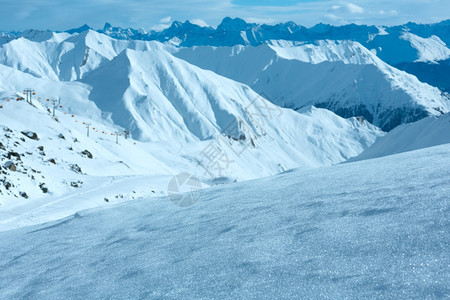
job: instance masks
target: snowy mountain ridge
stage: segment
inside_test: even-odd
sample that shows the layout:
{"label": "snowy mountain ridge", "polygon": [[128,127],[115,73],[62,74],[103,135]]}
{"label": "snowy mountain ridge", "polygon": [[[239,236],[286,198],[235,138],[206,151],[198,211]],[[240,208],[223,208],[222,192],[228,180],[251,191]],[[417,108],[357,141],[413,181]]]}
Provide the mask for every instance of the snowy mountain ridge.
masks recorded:
{"label": "snowy mountain ridge", "polygon": [[[181,172],[193,173],[208,185],[219,179],[226,182],[249,179],[272,175],[295,167],[308,168],[338,163],[357,155],[372,144],[383,132],[367,122],[353,118],[346,120],[324,109],[306,108],[301,112],[279,108],[260,96],[247,86],[194,66],[166,52],[161,45],[131,43],[141,50],[126,49],[110,60],[98,53],[89,56],[87,65],[94,65],[102,60],[97,68],[87,73],[81,81],[61,81],[43,76],[39,78],[7,66],[0,65],[0,74],[3,106],[0,110],[0,124],[14,131],[15,139],[5,136],[1,137],[5,148],[2,159],[3,169],[12,158],[5,159],[12,150],[20,154],[34,153],[34,149],[15,150],[14,141],[20,142],[20,131],[33,130],[39,136],[54,136],[41,146],[63,156],[54,156],[56,165],[51,167],[58,169],[58,161],[69,161],[65,156],[72,157],[69,142],[63,147],[51,141],[61,132],[68,140],[80,139],[85,133],[84,122],[96,127],[106,128],[99,131],[114,134],[129,130],[139,149],[130,145],[125,148],[128,154],[114,152],[116,159],[103,161],[107,167],[98,168],[103,172],[109,168],[121,170],[123,162],[130,167],[129,173],[166,178]],[[45,99],[61,99],[64,115],[60,117],[62,127],[59,132],[46,132],[56,124],[52,118],[48,117],[41,121],[43,128],[36,126],[18,113],[22,110],[36,120],[39,111],[20,101],[11,101],[24,86],[32,86],[45,104],[50,105]],[[44,197],[32,179],[27,185],[12,181],[15,187],[3,193],[14,197],[25,191],[29,196]],[[212,168],[204,152],[212,146],[222,155],[230,156],[221,169]],[[103,55],[120,48],[121,44],[116,45],[112,39],[94,32],[89,32],[82,37],[89,40],[89,35],[102,38],[102,44],[112,46],[104,49]],[[59,178],[53,178],[58,182],[55,188],[47,182],[47,187],[57,197],[63,197],[64,182],[59,189]],[[98,165],[85,167],[75,160],[87,177],[81,181],[85,182],[100,174],[85,171]],[[90,138],[103,145],[103,135],[97,131]],[[91,143],[80,142],[86,149],[97,157]],[[130,166],[134,164],[144,164],[146,172]],[[161,161],[162,168],[153,168],[154,159]],[[142,152],[148,152],[151,158],[147,158]],[[67,128],[66,122],[76,125]],[[22,105],[20,110],[13,109],[18,105]],[[130,163],[128,155],[135,157]],[[13,121],[12,116],[22,122]],[[80,160],[85,163],[93,161]],[[38,156],[37,161],[43,160]],[[109,181],[108,176],[103,179]]]}
{"label": "snowy mountain ridge", "polygon": [[388,131],[403,123],[412,122],[429,115],[438,115],[450,111],[450,99],[436,88],[420,82],[413,76],[392,67],[381,60],[370,51],[357,42],[347,41],[331,41],[325,40],[312,43],[301,43],[285,41],[273,41],[269,44],[255,47],[251,46],[217,47],[206,46],[182,48],[173,47],[174,55],[202,68],[210,70],[224,76],[246,84],[256,90],[264,91],[274,103],[280,106],[298,109],[306,105],[313,105],[329,109],[344,117],[363,116],[370,122]]}
{"label": "snowy mountain ridge", "polygon": [[[174,21],[170,27],[160,32],[153,31],[147,32],[142,29],[125,28],[115,27],[107,22],[103,28],[96,31],[116,39],[129,40],[157,41],[172,45],[185,47],[200,46],[233,46],[237,45],[256,46],[269,43],[273,40],[286,40],[294,42],[305,42],[309,43],[319,40],[349,40],[358,42],[389,64],[418,76],[420,80],[437,87],[446,92],[450,92],[450,79],[446,77],[448,67],[450,35],[450,19],[432,24],[421,24],[409,23],[399,26],[372,26],[351,24],[340,26],[334,26],[321,23],[309,28],[298,25],[293,22],[289,22],[273,25],[248,23],[241,19],[225,17],[217,28],[199,26],[188,21],[184,22]],[[35,40],[41,41],[44,37],[53,34],[48,31],[29,30],[23,33],[18,32],[2,33],[0,37],[0,45],[23,36]],[[93,29],[86,24],[78,28],[67,30],[65,34],[76,34]],[[422,63],[439,65],[432,70],[428,67],[421,67]],[[437,71],[441,76],[435,76]]]}
{"label": "snowy mountain ridge", "polygon": [[[387,56],[381,56],[381,58],[391,64],[396,64],[404,61],[400,61],[396,58],[389,59],[389,52],[395,51],[399,54],[403,53],[403,57],[408,57],[405,52],[405,46],[411,51],[419,51],[413,41],[408,47],[407,43],[403,43],[403,47],[397,48],[402,44],[401,40],[409,40],[404,35],[426,39],[431,38],[435,40],[438,39],[445,45],[450,42],[449,28],[450,20],[432,24],[421,24],[409,23],[399,26],[388,27],[384,26],[372,26],[351,24],[340,26],[334,26],[321,23],[309,28],[298,25],[293,22],[289,22],[273,25],[248,23],[241,19],[226,17],[216,28],[199,26],[188,21],[184,22],[174,21],[170,27],[160,32],[153,31],[147,32],[142,29],[125,28],[115,27],[107,22],[103,28],[95,31],[117,39],[130,40],[138,40],[166,42],[174,39],[181,41],[179,45],[184,47],[201,46],[224,46],[247,45],[256,46],[267,43],[271,40],[284,40],[306,42],[311,42],[317,40],[350,40],[357,41],[368,48],[387,52]],[[2,37],[12,39],[22,36],[30,38],[34,35],[47,35],[52,33],[34,30],[29,30],[22,33],[15,32],[11,33],[2,32]],[[69,34],[79,33],[93,29],[86,24],[78,28],[65,31]],[[393,40],[398,41],[392,46]]]}
{"label": "snowy mountain ridge", "polygon": [[[0,63],[35,76],[60,81],[84,81],[86,76],[108,64],[126,50],[135,50],[139,52],[168,52],[193,64],[249,86],[256,91],[263,91],[276,105],[297,109],[305,106],[312,105],[330,109],[344,117],[363,116],[371,122],[387,131],[402,123],[414,121],[425,116],[447,112],[450,106],[449,100],[436,89],[417,81],[413,76],[399,71],[383,62],[370,51],[357,42],[324,40],[309,43],[280,40],[271,40],[266,44],[258,46],[211,47],[207,46],[182,48],[156,42],[125,40],[117,40],[89,29],[80,33],[53,33],[46,41],[37,34],[30,35],[40,42],[30,40],[23,37],[9,42],[0,47]],[[117,70],[109,69],[111,73],[122,73],[123,64],[116,64]],[[330,83],[326,88],[322,86],[325,82]],[[139,64],[134,64],[132,68],[139,68]]]}
{"label": "snowy mountain ridge", "polygon": [[3,45],[0,49],[0,64],[2,64],[31,74],[34,76],[53,80],[70,81],[80,79],[87,73],[97,68],[104,62],[112,59],[126,49],[137,49],[142,51],[159,47],[154,42],[132,41],[117,40],[91,30],[86,30],[81,33],[70,35],[66,33],[54,33],[50,36],[34,34],[34,39],[23,37],[13,40]]}

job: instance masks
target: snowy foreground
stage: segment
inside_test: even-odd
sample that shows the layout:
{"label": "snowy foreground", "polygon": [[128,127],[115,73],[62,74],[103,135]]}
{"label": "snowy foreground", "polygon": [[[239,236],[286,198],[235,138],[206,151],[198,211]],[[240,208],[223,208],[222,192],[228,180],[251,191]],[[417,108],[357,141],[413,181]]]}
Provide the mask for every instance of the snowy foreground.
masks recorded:
{"label": "snowy foreground", "polygon": [[204,189],[197,204],[188,208],[179,208],[165,197],[132,201],[101,209],[80,212],[60,221],[0,233],[0,294],[2,299],[23,298],[45,299],[82,298],[299,298],[383,297],[390,298],[445,298],[450,296],[449,248],[450,144],[381,158],[304,171],[291,171],[273,177]]}

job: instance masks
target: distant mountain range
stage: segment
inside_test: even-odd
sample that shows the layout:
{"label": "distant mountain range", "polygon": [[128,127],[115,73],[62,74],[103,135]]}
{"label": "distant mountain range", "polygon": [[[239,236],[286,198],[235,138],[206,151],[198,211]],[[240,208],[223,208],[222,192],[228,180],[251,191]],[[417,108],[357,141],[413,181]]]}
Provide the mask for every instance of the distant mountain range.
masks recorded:
{"label": "distant mountain range", "polygon": [[[262,92],[276,105],[297,110],[310,105],[328,109],[343,117],[361,116],[386,132],[401,124],[416,121],[428,115],[439,115],[450,110],[449,97],[445,92],[450,85],[448,56],[450,52],[445,43],[447,22],[430,25],[409,24],[389,28],[383,27],[350,25],[338,27],[320,24],[308,29],[291,22],[275,25],[265,25],[249,24],[240,19],[225,18],[217,28],[203,27],[187,22],[174,22],[171,27],[160,32],[117,28],[108,24],[101,30],[96,31],[85,25],[79,28],[61,32],[29,30],[20,34],[3,34],[4,43],[0,48],[0,63],[37,77],[60,81],[88,81],[90,72],[100,70],[125,50],[150,51],[162,50],[197,66],[246,85],[258,93]],[[139,62],[131,66],[116,64],[116,69],[107,72],[119,74],[123,72],[122,68],[139,68]],[[392,66],[403,67],[419,79]],[[145,56],[144,63],[152,56]],[[161,68],[169,68],[170,64]]]}
{"label": "distant mountain range", "polygon": [[[141,29],[115,27],[107,22],[103,28],[96,31],[116,39],[127,40],[157,41],[181,47],[203,46],[228,47],[239,45],[254,46],[269,43],[273,40],[283,40],[299,42],[310,42],[320,40],[346,40],[357,41],[387,63],[399,69],[415,75],[422,81],[437,87],[445,92],[450,92],[450,51],[447,46],[450,42],[450,20],[443,21],[435,24],[424,24],[408,23],[403,25],[390,27],[349,24],[342,26],[334,26],[321,23],[309,28],[290,22],[273,25],[248,23],[242,19],[226,17],[216,28],[199,26],[188,21],[182,22],[175,21],[165,30],[147,32]],[[21,36],[29,38],[44,33],[34,30],[21,32],[0,33],[0,45]],[[70,34],[79,33],[93,28],[85,24],[83,26],[65,31]]]}

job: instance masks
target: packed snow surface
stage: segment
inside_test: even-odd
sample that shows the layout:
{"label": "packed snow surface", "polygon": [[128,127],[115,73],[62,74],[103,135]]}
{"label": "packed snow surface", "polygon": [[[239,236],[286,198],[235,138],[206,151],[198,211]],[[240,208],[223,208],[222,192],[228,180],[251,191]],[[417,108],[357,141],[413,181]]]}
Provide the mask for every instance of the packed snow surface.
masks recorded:
{"label": "packed snow surface", "polygon": [[198,204],[184,209],[174,205],[166,197],[137,200],[109,208],[79,212],[61,221],[0,233],[0,294],[5,298],[38,298],[55,299],[68,298],[292,298],[446,298],[450,296],[449,209],[450,187],[450,144],[439,146],[382,158],[310,170],[291,171],[277,176],[253,181],[215,187],[203,191]]}

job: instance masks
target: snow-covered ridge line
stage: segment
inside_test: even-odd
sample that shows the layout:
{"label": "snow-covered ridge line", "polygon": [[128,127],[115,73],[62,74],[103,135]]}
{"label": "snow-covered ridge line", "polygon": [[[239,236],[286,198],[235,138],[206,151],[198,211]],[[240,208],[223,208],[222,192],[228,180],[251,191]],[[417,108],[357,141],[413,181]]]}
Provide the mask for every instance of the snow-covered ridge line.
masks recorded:
{"label": "snow-covered ridge line", "polygon": [[[217,28],[203,27],[187,22],[183,23],[175,21],[170,27],[161,32],[152,31],[147,33],[141,29],[137,30],[129,28],[114,27],[106,23],[104,28],[96,31],[116,39],[131,41],[158,41],[165,44],[178,47],[207,46],[226,46],[247,45],[256,46],[269,43],[275,40],[285,40],[295,44],[304,43],[312,43],[318,40],[349,40],[358,42],[371,51],[388,64],[406,70],[419,77],[421,80],[448,92],[450,88],[450,79],[445,75],[448,71],[446,67],[449,63],[450,27],[450,21],[448,20],[433,24],[421,24],[409,23],[399,26],[371,26],[350,24],[342,26],[334,26],[323,24],[318,24],[308,29],[291,22],[276,25],[256,24],[250,24],[241,19],[225,18]],[[69,34],[76,35],[93,29],[86,25],[64,32],[56,32],[29,30],[23,33],[3,34],[0,38],[0,46],[21,37],[40,42],[60,40]],[[80,77],[81,72],[77,71],[78,65],[63,78]],[[432,63],[441,67],[422,67],[423,62]],[[437,76],[436,72],[442,73]]]}
{"label": "snow-covered ridge line", "polygon": [[[175,37],[183,39],[183,42],[189,41],[192,44],[182,46],[205,45],[213,45],[217,34],[226,35],[226,37],[235,34],[240,38],[233,40],[238,44],[246,45],[250,44],[254,46],[268,41],[281,39],[295,41],[308,41],[328,39],[337,40],[346,39],[371,42],[378,35],[387,35],[391,32],[405,31],[409,31],[416,34],[430,36],[434,34],[438,36],[444,33],[441,30],[450,24],[450,20],[445,20],[438,23],[428,24],[422,24],[408,23],[403,25],[391,26],[374,26],[350,24],[346,25],[338,26],[329,25],[321,23],[309,28],[304,27],[291,21],[273,25],[249,23],[239,18],[234,18],[226,17],[222,21],[216,28],[200,26],[187,21],[183,23],[175,20],[170,27],[162,31],[151,31],[147,32],[141,28],[139,29],[115,27],[108,23],[101,29],[96,29],[95,31],[105,34],[118,39],[155,40],[164,42]],[[42,31],[30,29],[22,33],[18,32],[3,32],[1,36],[9,36],[13,38],[19,36],[33,36],[40,32],[43,33],[51,31]],[[70,34],[76,33],[80,33],[87,30],[94,29],[85,24],[83,26],[65,31]],[[225,38],[219,46],[224,46],[224,42],[229,46],[237,44],[229,44],[232,40]],[[242,32],[246,33],[244,39],[241,34]],[[360,39],[365,37],[365,41]]]}
{"label": "snow-covered ridge line", "polygon": [[207,69],[250,86],[255,90],[264,91],[272,102],[280,106],[296,109],[309,105],[313,105],[329,109],[344,117],[363,116],[370,122],[388,131],[403,123],[416,121],[428,115],[438,115],[450,111],[450,99],[436,88],[418,81],[416,77],[388,65],[359,43],[351,41],[331,41],[327,40],[310,43],[294,43],[287,41],[271,41],[269,45],[251,46],[215,47],[207,46],[180,48],[173,48],[174,55],[202,68]]}
{"label": "snow-covered ridge line", "polygon": [[422,62],[426,62],[437,63],[437,61],[445,60],[450,58],[450,50],[448,47],[438,36],[434,35],[428,38],[423,38],[419,36],[413,34],[409,32],[404,32],[401,36],[402,39],[409,41],[414,48],[418,51],[418,59],[415,61]]}
{"label": "snow-covered ridge line", "polygon": [[[0,47],[0,63],[45,79],[69,81],[78,80],[87,81],[90,73],[95,73],[108,65],[111,73],[121,74],[122,81],[116,87],[122,86],[128,75],[122,74],[123,70],[117,70],[123,67],[140,69],[140,64],[114,63],[114,71],[110,63],[126,51],[132,50],[155,54],[169,52],[201,68],[211,70],[218,74],[248,85],[255,90],[264,92],[275,104],[296,109],[309,105],[314,105],[330,109],[344,117],[363,116],[371,122],[387,131],[402,123],[414,121],[429,114],[438,114],[447,112],[450,105],[437,89],[418,82],[416,78],[395,69],[383,62],[358,42],[325,40],[312,43],[300,43],[281,40],[258,46],[212,47],[208,46],[184,48],[175,47],[155,42],[118,40],[90,30],[77,34],[55,38],[51,41],[37,42],[22,38],[10,42]],[[159,89],[151,90],[142,86],[139,96],[148,96],[148,93],[159,93]],[[153,68],[151,72],[161,73],[162,68],[172,67],[168,64],[160,66],[160,71]],[[108,111],[106,103],[100,109]],[[388,112],[380,112],[379,105]],[[110,99],[116,96],[109,92]],[[150,59],[153,55],[147,55],[145,59]],[[94,90],[88,93],[97,93],[94,85]]]}
{"label": "snow-covered ridge line", "polygon": [[[107,23],[103,29],[95,30],[116,39],[131,40],[138,40],[166,42],[185,47],[206,45],[210,46],[259,45],[275,40],[286,40],[298,42],[311,42],[317,40],[351,40],[359,42],[368,48],[377,51],[381,58],[389,63],[396,64],[405,60],[398,61],[402,54],[406,61],[413,61],[418,58],[413,45],[402,43],[402,35],[406,32],[425,39],[434,35],[448,45],[450,41],[449,27],[450,21],[448,20],[433,24],[418,24],[410,23],[399,26],[385,27],[350,24],[341,26],[334,26],[323,24],[317,24],[309,29],[291,22],[273,25],[247,23],[243,20],[238,18],[233,19],[227,16],[217,28],[199,26],[188,21],[183,23],[176,21],[168,28],[160,32],[152,31],[148,32],[138,29],[114,27]],[[4,32],[0,45],[6,41],[22,36],[37,40],[49,39],[61,33],[57,33],[29,30],[21,34],[15,33],[8,34]],[[78,28],[69,30],[61,34],[74,34],[93,29],[85,24]],[[413,60],[409,55],[416,56]]]}

